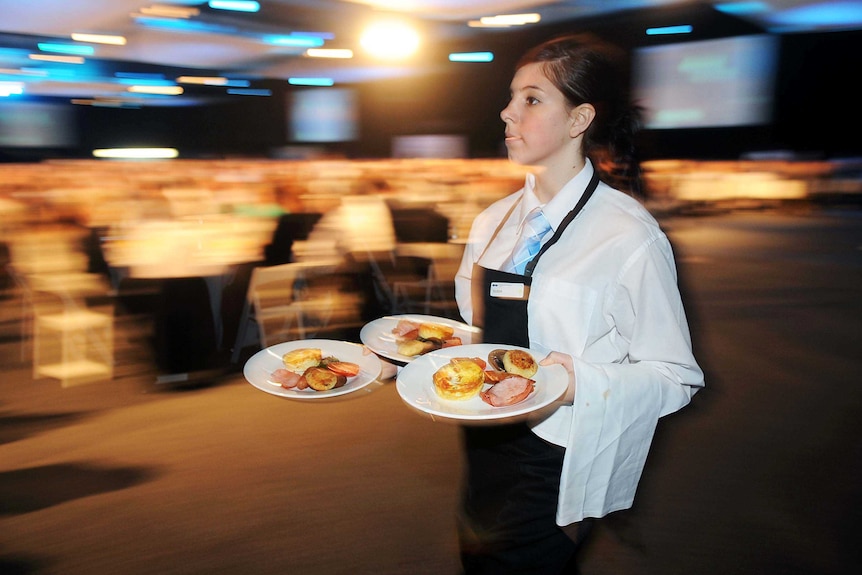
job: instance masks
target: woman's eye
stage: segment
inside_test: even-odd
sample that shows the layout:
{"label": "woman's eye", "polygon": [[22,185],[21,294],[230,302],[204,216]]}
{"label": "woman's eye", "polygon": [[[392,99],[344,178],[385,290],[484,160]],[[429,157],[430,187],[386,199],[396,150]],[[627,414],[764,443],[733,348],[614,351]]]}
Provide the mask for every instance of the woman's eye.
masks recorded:
{"label": "woman's eye", "polygon": [[539,103],[539,100],[536,98],[531,96],[526,98],[526,103],[529,105],[535,105]]}

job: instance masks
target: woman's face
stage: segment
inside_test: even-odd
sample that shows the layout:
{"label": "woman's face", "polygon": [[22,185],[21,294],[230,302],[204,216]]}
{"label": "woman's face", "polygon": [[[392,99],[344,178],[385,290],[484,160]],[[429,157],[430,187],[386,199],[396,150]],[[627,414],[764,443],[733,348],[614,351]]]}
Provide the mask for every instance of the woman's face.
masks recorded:
{"label": "woman's face", "polygon": [[574,159],[574,139],[571,134],[570,109],[564,96],[548,79],[543,72],[541,63],[530,63],[517,70],[510,85],[510,101],[501,113],[501,119],[506,123],[505,140],[510,160],[520,165],[542,166],[547,168],[571,166]]}

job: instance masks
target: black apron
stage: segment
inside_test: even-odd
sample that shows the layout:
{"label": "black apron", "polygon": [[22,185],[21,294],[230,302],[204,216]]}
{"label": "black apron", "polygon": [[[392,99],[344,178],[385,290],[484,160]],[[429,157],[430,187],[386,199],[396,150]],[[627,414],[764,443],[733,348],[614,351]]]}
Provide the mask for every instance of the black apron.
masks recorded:
{"label": "black apron", "polygon": [[[588,529],[581,529],[576,542],[555,524],[564,448],[546,442],[533,433],[525,423],[484,427],[462,426],[467,463],[467,477],[459,526],[462,564],[466,575],[515,573],[554,574],[576,572],[575,555]],[[488,269],[474,264],[472,287],[474,325],[481,321],[484,343],[529,347],[527,306],[532,273],[542,255],[556,243],[593,194],[599,182],[598,174],[594,173],[583,195],[555,232],[526,267],[524,275]],[[492,236],[489,246],[517,205],[516,202]]]}

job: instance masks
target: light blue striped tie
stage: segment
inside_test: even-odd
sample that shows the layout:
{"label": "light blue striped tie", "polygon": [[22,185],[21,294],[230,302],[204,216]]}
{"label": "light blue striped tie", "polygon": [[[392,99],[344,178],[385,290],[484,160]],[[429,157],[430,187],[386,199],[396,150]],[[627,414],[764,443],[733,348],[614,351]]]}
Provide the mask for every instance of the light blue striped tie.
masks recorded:
{"label": "light blue striped tie", "polygon": [[536,255],[540,249],[544,237],[551,230],[551,226],[540,208],[535,208],[526,218],[521,235],[517,242],[506,270],[511,273],[523,274],[527,263]]}

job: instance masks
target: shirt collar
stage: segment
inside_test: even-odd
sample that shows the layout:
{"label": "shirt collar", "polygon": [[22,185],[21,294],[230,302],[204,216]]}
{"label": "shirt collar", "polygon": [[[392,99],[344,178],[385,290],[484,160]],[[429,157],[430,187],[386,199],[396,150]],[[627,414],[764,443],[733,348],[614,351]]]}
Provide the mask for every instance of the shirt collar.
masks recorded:
{"label": "shirt collar", "polygon": [[519,233],[528,214],[536,208],[542,208],[544,215],[555,232],[561,222],[577,203],[585,191],[593,175],[594,168],[589,158],[585,158],[585,166],[577,175],[567,182],[559,192],[546,204],[542,205],[535,193],[536,178],[534,174],[527,173],[519,213]]}

